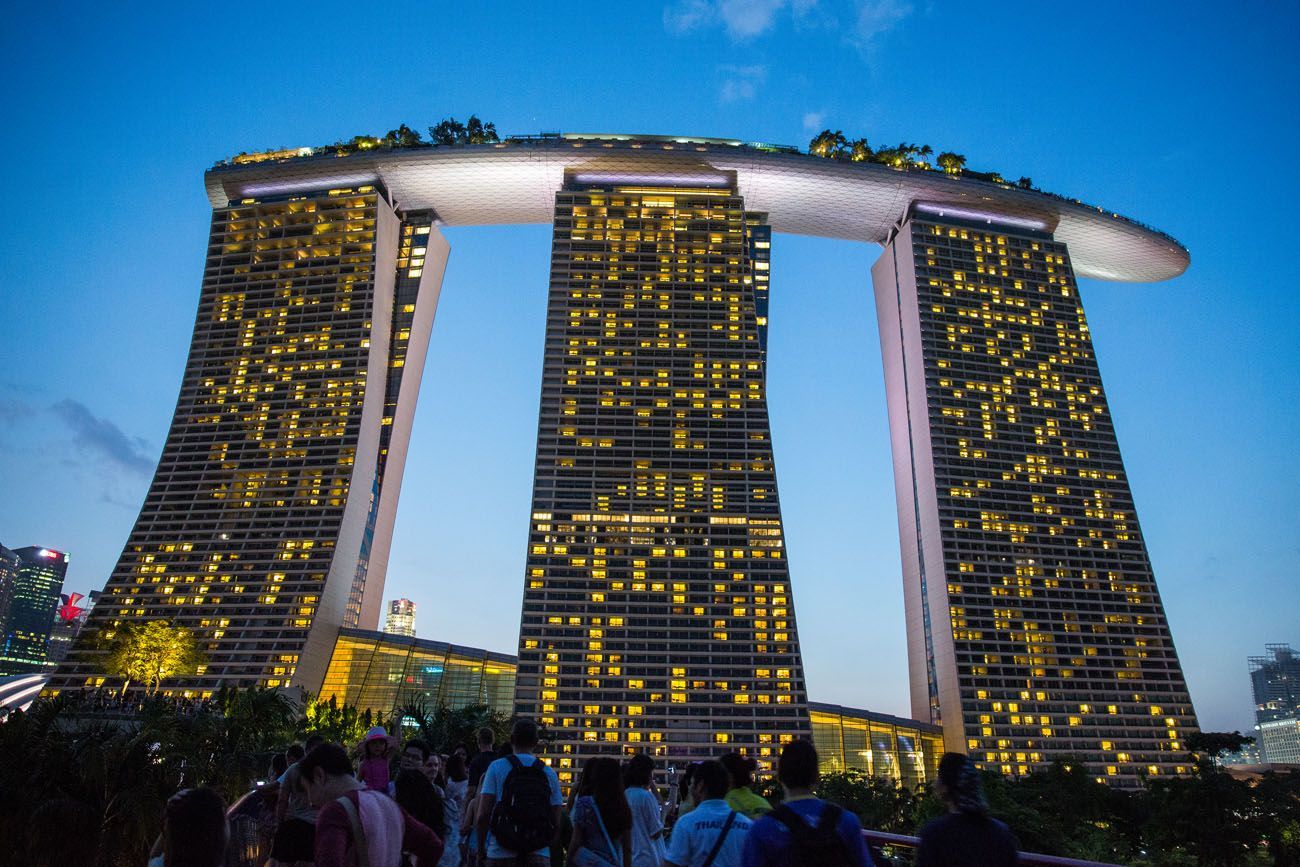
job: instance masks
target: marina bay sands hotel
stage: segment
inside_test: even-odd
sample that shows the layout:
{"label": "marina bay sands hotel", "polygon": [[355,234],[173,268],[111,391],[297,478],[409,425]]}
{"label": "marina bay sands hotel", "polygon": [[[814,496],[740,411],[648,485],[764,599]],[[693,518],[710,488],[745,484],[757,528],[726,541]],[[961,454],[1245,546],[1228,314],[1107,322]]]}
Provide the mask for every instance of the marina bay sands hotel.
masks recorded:
{"label": "marina bay sands hotel", "polygon": [[[1169,236],[1099,208],[993,181],[832,159],[732,140],[610,135],[546,135],[473,146],[279,152],[231,159],[206,173],[212,223],[189,358],[164,452],[141,512],[88,625],[107,636],[124,623],[165,617],[194,630],[207,662],[182,688],[203,694],[224,685],[299,686],[318,693],[344,635],[376,626],[414,411],[449,249],[440,226],[549,222],[553,236],[535,471],[513,709],[546,723],[561,768],[593,755],[645,751],[675,763],[738,749],[765,759],[811,727],[796,615],[798,563],[787,560],[766,396],[769,266],[779,232],[882,244],[870,277],[881,337],[899,518],[913,715],[984,766],[1016,775],[1068,754],[1119,785],[1186,771],[1184,738],[1197,726],[1125,472],[1075,278],[1158,282],[1184,272],[1189,253]],[[53,691],[104,682],[99,653],[88,640],[75,647],[49,684]],[[848,599],[842,615],[852,625],[868,613]]]}

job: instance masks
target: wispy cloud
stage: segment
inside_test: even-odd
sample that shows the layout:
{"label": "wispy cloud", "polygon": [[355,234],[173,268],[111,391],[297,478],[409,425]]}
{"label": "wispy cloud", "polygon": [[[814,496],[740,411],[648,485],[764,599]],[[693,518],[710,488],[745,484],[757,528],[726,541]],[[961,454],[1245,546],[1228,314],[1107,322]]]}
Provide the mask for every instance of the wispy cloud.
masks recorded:
{"label": "wispy cloud", "polygon": [[818,132],[824,128],[825,116],[825,112],[815,111],[805,112],[802,119],[803,127],[805,132],[813,133]]}
{"label": "wispy cloud", "polygon": [[845,30],[847,42],[855,47],[865,55],[871,51],[877,38],[893,29],[912,14],[913,6],[906,0],[855,0],[853,16]]}
{"label": "wispy cloud", "polygon": [[99,457],[114,465],[130,472],[145,475],[152,473],[155,462],[146,451],[148,443],[137,437],[129,437],[115,424],[107,419],[95,416],[83,403],[70,399],[64,399],[50,407],[50,411],[64,423],[72,434],[72,442],[81,452]]}
{"label": "wispy cloud", "polygon": [[766,67],[759,65],[742,66],[724,65],[718,68],[724,77],[719,91],[719,100],[725,103],[744,102],[756,98],[758,87],[766,78]]}
{"label": "wispy cloud", "polygon": [[676,0],[665,8],[663,15],[665,27],[669,32],[681,34],[709,27],[721,25],[732,40],[745,41],[764,34],[773,28],[780,12],[788,8],[797,20],[802,19],[817,6],[817,0]]}

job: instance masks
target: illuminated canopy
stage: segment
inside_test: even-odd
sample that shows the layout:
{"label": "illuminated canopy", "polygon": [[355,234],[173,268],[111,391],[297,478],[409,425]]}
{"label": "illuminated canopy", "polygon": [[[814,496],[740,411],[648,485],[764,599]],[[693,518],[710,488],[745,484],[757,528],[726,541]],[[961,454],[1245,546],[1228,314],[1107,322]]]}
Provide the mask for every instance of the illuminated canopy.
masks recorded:
{"label": "illuminated canopy", "polygon": [[217,166],[206,174],[208,196],[215,208],[243,199],[373,183],[381,184],[401,209],[432,209],[443,224],[452,226],[552,222],[556,192],[567,180],[605,184],[697,185],[735,183],[749,210],[767,212],[773,231],[881,243],[913,204],[932,213],[1047,230],[1068,245],[1077,275],[1114,281],[1151,282],[1174,278],[1188,268],[1189,252],[1172,237],[1114,213],[1074,201],[1005,184],[922,170],[902,170],[874,163],[827,159],[739,141],[641,136],[567,135],[510,140],[487,145],[368,150],[337,157],[332,149],[291,151],[262,161]]}

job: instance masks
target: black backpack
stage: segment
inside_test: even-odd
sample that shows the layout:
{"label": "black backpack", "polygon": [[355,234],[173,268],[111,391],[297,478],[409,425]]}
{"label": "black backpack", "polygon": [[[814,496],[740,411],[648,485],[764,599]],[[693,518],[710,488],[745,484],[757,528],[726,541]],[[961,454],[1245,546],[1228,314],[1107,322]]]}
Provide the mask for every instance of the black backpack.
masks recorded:
{"label": "black backpack", "polygon": [[857,867],[857,862],[838,833],[838,824],[843,811],[836,805],[826,802],[816,826],[811,826],[787,805],[781,804],[768,815],[780,822],[790,831],[792,838],[791,864],[797,867]]}
{"label": "black backpack", "polygon": [[512,767],[506,777],[491,816],[491,832],[501,846],[517,854],[527,854],[550,845],[554,840],[557,830],[553,822],[553,808],[551,804],[551,788],[544,763],[539,759],[526,766],[514,754],[506,757]]}

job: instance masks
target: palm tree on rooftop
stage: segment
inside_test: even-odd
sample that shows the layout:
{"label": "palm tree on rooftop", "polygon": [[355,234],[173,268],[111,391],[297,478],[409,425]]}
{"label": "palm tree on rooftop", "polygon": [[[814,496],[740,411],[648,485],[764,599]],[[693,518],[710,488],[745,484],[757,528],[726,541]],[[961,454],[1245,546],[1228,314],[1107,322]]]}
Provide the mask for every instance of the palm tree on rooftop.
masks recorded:
{"label": "palm tree on rooftop", "polygon": [[861,138],[849,143],[849,150],[851,161],[858,162],[868,161],[873,157],[873,152],[868,143],[867,138]]}
{"label": "palm tree on rooftop", "polygon": [[954,175],[958,175],[964,170],[966,163],[966,156],[953,152],[943,152],[938,155],[936,162],[947,174]]}
{"label": "palm tree on rooftop", "polygon": [[809,152],[814,155],[827,158],[839,158],[844,152],[847,144],[847,140],[843,132],[838,130],[833,132],[829,129],[825,129],[814,137],[809,143]]}

